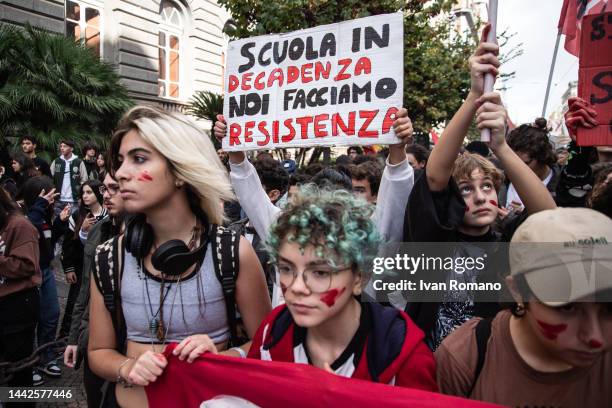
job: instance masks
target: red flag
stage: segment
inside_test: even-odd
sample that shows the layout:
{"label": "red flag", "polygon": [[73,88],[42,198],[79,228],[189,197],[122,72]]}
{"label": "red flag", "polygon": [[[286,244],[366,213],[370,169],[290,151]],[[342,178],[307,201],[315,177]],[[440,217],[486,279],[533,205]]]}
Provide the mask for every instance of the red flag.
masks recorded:
{"label": "red flag", "polygon": [[435,145],[437,144],[439,140],[439,136],[435,131],[434,129],[430,129],[430,135],[432,139],[433,144]]}
{"label": "red flag", "polygon": [[558,24],[559,32],[566,36],[565,43],[565,49],[570,53],[579,57],[580,47],[580,36],[583,16],[587,15],[603,13],[606,9],[608,0],[564,0]]}
{"label": "red flag", "polygon": [[569,0],[564,0],[561,11],[560,18],[558,24],[558,32],[562,34],[563,30],[565,23],[567,11],[569,4]]}
{"label": "red flag", "polygon": [[[198,407],[282,407],[305,408],[322,406],[331,407],[378,407],[395,408],[406,407],[439,408],[451,407],[458,408],[492,408],[496,405],[412,389],[342,377],[305,364],[273,362],[250,359],[242,359],[218,355],[206,354],[191,363],[181,360],[171,354],[174,345],[167,347],[164,353],[168,359],[168,363],[162,375],[145,388],[149,408]],[[229,406],[229,400],[235,404]]]}

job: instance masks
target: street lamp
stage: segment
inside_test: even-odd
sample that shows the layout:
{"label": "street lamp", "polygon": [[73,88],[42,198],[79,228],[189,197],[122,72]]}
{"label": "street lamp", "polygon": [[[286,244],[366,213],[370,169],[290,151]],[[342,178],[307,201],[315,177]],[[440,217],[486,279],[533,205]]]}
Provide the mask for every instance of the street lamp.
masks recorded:
{"label": "street lamp", "polygon": [[465,17],[471,33],[473,37],[475,42],[478,43],[479,41],[478,33],[475,24],[473,14],[471,9],[467,8],[461,8],[453,10],[453,14],[454,14],[456,18]]}

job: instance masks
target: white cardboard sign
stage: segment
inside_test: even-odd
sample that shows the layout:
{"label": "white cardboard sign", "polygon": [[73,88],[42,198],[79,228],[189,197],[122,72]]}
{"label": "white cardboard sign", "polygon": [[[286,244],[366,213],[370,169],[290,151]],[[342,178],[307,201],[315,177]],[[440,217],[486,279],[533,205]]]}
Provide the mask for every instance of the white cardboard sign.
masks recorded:
{"label": "white cardboard sign", "polygon": [[237,40],[229,43],[224,83],[224,114],[228,127],[228,135],[223,140],[223,149],[229,151],[311,146],[389,144],[399,142],[391,125],[403,101],[403,15],[399,13],[379,15],[282,34],[276,34]]}

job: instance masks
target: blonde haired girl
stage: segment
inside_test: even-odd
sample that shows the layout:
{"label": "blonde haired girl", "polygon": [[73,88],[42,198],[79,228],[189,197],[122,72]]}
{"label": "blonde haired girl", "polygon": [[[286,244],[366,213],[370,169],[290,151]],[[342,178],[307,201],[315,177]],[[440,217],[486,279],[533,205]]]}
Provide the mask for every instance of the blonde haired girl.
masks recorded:
{"label": "blonde haired girl", "polygon": [[[127,225],[126,234],[117,240],[123,257],[118,279],[120,308],[124,324],[121,333],[113,329],[113,317],[106,306],[98,284],[100,257],[96,257],[91,295],[91,314],[89,348],[89,359],[92,371],[103,378],[137,387],[116,386],[115,395],[120,406],[145,406],[146,399],[143,387],[156,380],[168,363],[162,353],[167,342],[177,342],[176,355],[191,362],[202,353],[226,350],[230,331],[223,290],[215,274],[214,262],[215,232],[223,219],[222,201],[232,198],[229,180],[209,138],[190,120],[182,115],[169,113],[157,108],[140,106],[127,111],[112,139],[110,152],[111,172],[119,184],[126,211],[136,217]],[[238,248],[235,297],[248,336],[252,337],[263,318],[271,309],[264,274],[254,251],[248,242],[241,237]],[[191,255],[204,250],[204,255],[185,270],[168,270],[156,262],[156,255],[164,244],[172,240],[184,243]],[[223,353],[240,357],[248,350],[250,342],[241,349],[233,348]]]}

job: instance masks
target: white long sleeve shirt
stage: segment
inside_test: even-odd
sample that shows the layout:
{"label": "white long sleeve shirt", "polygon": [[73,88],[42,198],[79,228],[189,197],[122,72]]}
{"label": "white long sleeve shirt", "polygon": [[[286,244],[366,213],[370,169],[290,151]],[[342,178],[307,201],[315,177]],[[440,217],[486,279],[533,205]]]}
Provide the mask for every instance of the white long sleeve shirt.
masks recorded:
{"label": "white long sleeve shirt", "polygon": [[[401,242],[403,237],[403,222],[397,220],[403,220],[408,198],[414,184],[414,172],[408,161],[404,161],[393,166],[387,161],[381,180],[378,193],[376,208],[373,216],[379,232],[386,242]],[[255,168],[246,158],[242,163],[235,164],[230,162],[230,178],[239,202],[261,239],[267,240],[269,229],[281,210],[270,201],[260,181]]]}

